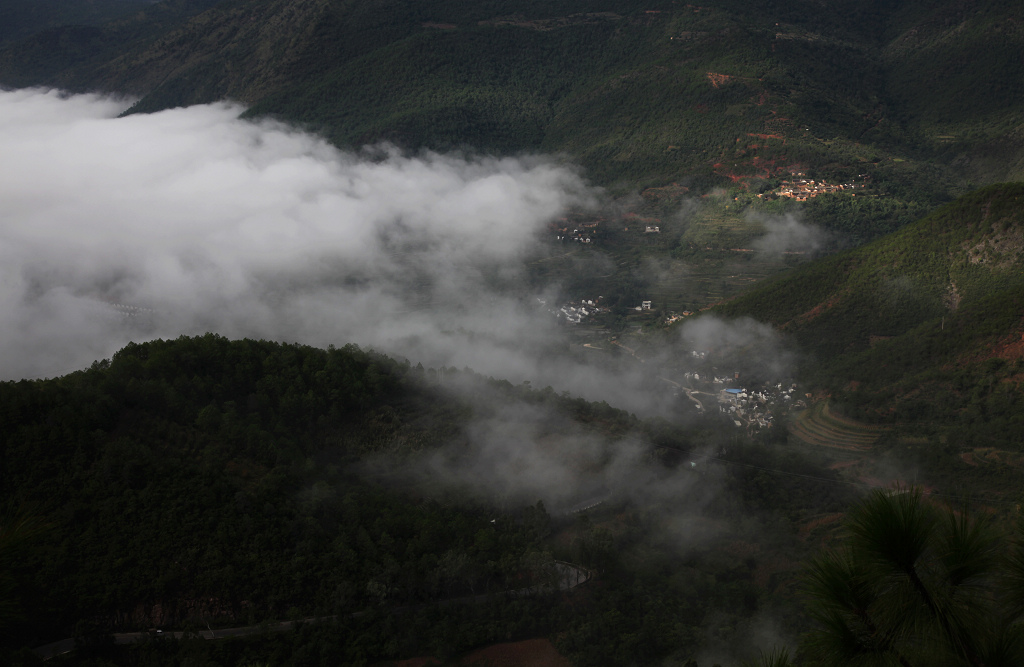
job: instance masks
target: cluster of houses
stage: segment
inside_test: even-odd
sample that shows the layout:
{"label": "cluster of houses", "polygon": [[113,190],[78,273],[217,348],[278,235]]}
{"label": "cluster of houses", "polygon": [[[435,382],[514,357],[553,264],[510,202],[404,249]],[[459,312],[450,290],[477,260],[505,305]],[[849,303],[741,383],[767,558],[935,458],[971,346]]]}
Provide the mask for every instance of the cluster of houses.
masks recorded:
{"label": "cluster of houses", "polygon": [[[797,392],[796,384],[779,382],[759,385],[754,389],[748,389],[740,384],[740,373],[736,372],[731,375],[720,375],[710,368],[711,372],[691,371],[684,373],[685,383],[677,386],[676,395],[680,397],[685,393],[687,399],[697,404],[698,411],[712,410],[716,402],[720,413],[726,416],[738,427],[751,431],[771,427],[777,415],[785,415],[789,410],[806,408],[807,404]],[[694,350],[689,355],[695,360],[704,360],[708,356],[706,351]]]}
{"label": "cluster of houses", "polygon": [[[596,229],[599,225],[600,221],[586,223],[576,223],[571,230],[569,225],[560,228],[554,227],[556,241],[568,241],[586,244],[592,243],[596,234]],[[566,222],[564,219],[560,222]]]}
{"label": "cluster of houses", "polygon": [[693,311],[686,310],[681,313],[672,313],[666,318],[665,323],[667,324],[671,324],[684,318],[693,315]]}
{"label": "cluster of houses", "polygon": [[[597,315],[609,313],[610,309],[602,305],[603,296],[599,296],[595,299],[582,299],[578,301],[572,301],[556,307],[548,307],[548,301],[537,297],[539,305],[557,318],[561,322],[572,324],[578,324]],[[639,306],[633,308],[637,311],[652,311],[652,302],[644,299]]]}
{"label": "cluster of houses", "polygon": [[[742,387],[723,388],[718,395],[718,403],[720,412],[729,416],[737,427],[745,427],[749,429],[758,429],[770,426],[774,420],[773,411],[807,407],[803,399],[794,399],[795,383],[784,389],[782,383],[777,383],[774,387],[769,385],[757,391],[749,391]],[[715,382],[728,382],[728,380],[715,378]]]}
{"label": "cluster of houses", "polygon": [[563,305],[557,309],[550,309],[548,310],[560,320],[570,324],[580,324],[585,318],[589,318],[599,313],[608,311],[607,309],[600,306],[600,301],[604,298],[599,296],[596,300],[583,299],[579,303],[571,302]]}
{"label": "cluster of houses", "polygon": [[766,409],[762,413],[756,409],[761,405],[765,405],[763,401],[759,401],[759,397],[750,395],[744,388],[726,388],[721,391],[718,398],[720,412],[730,415],[737,427],[747,426],[760,428],[768,426],[773,422],[774,417],[771,411]]}
{"label": "cluster of houses", "polygon": [[156,310],[133,305],[88,299],[82,299],[81,301],[88,309],[97,313],[106,318],[129,318],[133,320],[147,321],[156,315]]}
{"label": "cluster of houses", "polygon": [[[797,201],[803,201],[821,194],[849,193],[855,197],[855,190],[867,188],[867,183],[852,181],[840,184],[831,184],[825,181],[819,181],[812,179],[798,178],[792,181],[783,181],[780,187],[768,193],[758,194],[758,198],[771,198],[772,196],[793,198]],[[857,177],[863,179],[869,178],[864,173]],[[804,174],[796,174],[800,177]]]}

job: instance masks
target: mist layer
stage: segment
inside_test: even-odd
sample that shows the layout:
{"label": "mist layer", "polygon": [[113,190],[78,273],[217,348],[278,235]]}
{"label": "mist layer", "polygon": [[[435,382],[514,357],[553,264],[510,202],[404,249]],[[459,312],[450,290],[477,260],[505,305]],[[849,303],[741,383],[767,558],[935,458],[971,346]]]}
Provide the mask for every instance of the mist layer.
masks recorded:
{"label": "mist layer", "polygon": [[[523,340],[544,335],[542,321],[536,321],[506,289],[539,228],[569,207],[589,205],[595,197],[576,171],[542,158],[495,158],[427,153],[410,158],[384,146],[358,154],[338,150],[320,138],[277,123],[238,120],[242,107],[216,104],[117,118],[128,103],[94,96],[63,96],[51,90],[0,92],[0,315],[5,334],[0,342],[0,375],[5,379],[59,375],[106,357],[130,340],[214,331],[230,337],[259,337],[319,345],[355,343],[434,362],[501,368],[523,361],[515,358]],[[488,343],[466,346],[467,332]]]}

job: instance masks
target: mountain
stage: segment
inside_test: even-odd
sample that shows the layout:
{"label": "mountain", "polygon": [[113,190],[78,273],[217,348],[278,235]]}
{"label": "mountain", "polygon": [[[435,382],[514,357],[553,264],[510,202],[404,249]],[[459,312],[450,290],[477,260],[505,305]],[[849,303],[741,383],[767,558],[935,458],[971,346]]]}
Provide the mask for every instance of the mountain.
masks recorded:
{"label": "mountain", "polygon": [[815,262],[762,285],[717,310],[728,316],[750,315],[789,333],[809,354],[805,366],[808,373],[829,387],[837,400],[859,416],[879,421],[938,424],[955,429],[960,442],[1010,445],[1015,451],[1024,436],[1024,403],[1020,401],[1024,351],[1024,183],[989,185],[940,208],[926,217],[870,244]]}
{"label": "mountain", "polygon": [[13,21],[8,28],[8,39],[23,33],[33,33],[30,37],[7,47],[3,59],[11,64],[10,71],[0,79],[0,85],[17,88],[34,85],[65,87],[69,90],[88,90],[115,91],[99,82],[85,78],[76,86],[66,77],[58,77],[54,73],[64,70],[74,70],[92,61],[112,57],[122,50],[151,40],[216,4],[217,0],[174,0],[152,3],[124,0],[115,5],[121,16],[104,22],[98,12],[82,12],[83,7],[95,7],[88,3],[55,1],[49,6],[40,6],[53,11],[37,14],[35,3],[22,0],[8,0],[6,10]]}
{"label": "mountain", "polygon": [[[0,51],[0,81],[6,85],[56,85],[72,90],[118,91],[140,97],[130,114],[233,97],[250,105],[249,116],[277,116],[322,132],[343,147],[386,139],[410,148],[469,148],[492,152],[543,151],[567,155],[614,192],[640,191],[639,208],[662,228],[657,242],[608,229],[615,284],[587,284],[579,290],[626,291],[635,300],[652,291],[670,309],[698,306],[735,292],[730,276],[759,279],[782,265],[733,270],[731,255],[749,255],[759,226],[748,224],[749,215],[802,211],[810,221],[856,244],[898,227],[977,184],[1024,176],[1024,85],[1017,62],[1024,47],[1024,8],[1017,2],[986,0],[966,6],[952,0],[921,2],[711,2],[701,6],[666,1],[492,0],[478,3],[330,0],[174,0],[155,4],[100,26],[67,26],[44,30]],[[725,312],[748,312],[789,329],[836,378],[884,382],[909,377],[899,365],[866,363],[921,327],[919,337],[958,329],[974,311],[986,322],[1011,305],[1017,260],[968,258],[959,243],[984,253],[1015,241],[980,235],[977,219],[957,232],[925,232],[974,199],[969,198],[860,254],[842,254],[723,308]],[[867,196],[823,195],[793,210],[757,198],[804,171],[834,183],[858,177],[871,185]],[[680,298],[677,284],[641,277],[644,257],[655,251],[674,276],[681,262],[691,262],[714,288]],[[679,203],[709,193],[692,219],[680,220]],[[988,324],[963,324],[972,343]],[[886,268],[889,256],[900,258],[900,269]],[[979,305],[983,299],[1005,299],[991,308]]]}
{"label": "mountain", "polygon": [[970,183],[1020,177],[1024,150],[1020,128],[1024,84],[1016,73],[1015,57],[1022,45],[1022,9],[1015,3],[988,0],[967,10],[951,0],[922,3],[858,2],[792,3],[717,1],[698,6],[659,0],[652,2],[494,0],[478,3],[315,0],[234,0],[218,3],[180,0],[157,4],[136,15],[95,28],[70,27],[47,30],[0,53],[0,82],[6,85],[55,85],[74,90],[109,90],[140,96],[135,112],[234,98],[251,106],[251,115],[276,115],[318,129],[343,146],[386,139],[408,147],[462,147],[498,152],[541,151],[566,153],[585,166],[593,179],[604,184],[659,185],[675,181],[701,189],[778,176],[793,164],[845,173],[871,172],[909,200],[943,202]]}
{"label": "mountain", "polygon": [[997,1],[971,4],[939,2],[905,3],[898,12],[888,39],[882,50],[882,60],[887,73],[887,89],[900,118],[917,134],[920,142],[934,151],[938,160],[951,160],[954,166],[974,174],[979,181],[1021,180],[1021,147],[1024,142],[1020,112],[1024,99],[1024,83],[1019,74],[1019,55],[1024,45],[1024,9],[1018,3]]}
{"label": "mountain", "polygon": [[22,0],[0,0],[0,45],[22,39],[40,31],[70,25],[97,25],[130,13],[156,0],[33,0],[29,2]]}
{"label": "mountain", "polygon": [[[753,654],[747,632],[760,610],[771,609],[780,626],[799,627],[802,621],[792,592],[795,572],[809,545],[795,535],[801,523],[808,532],[851,500],[836,474],[800,456],[736,441],[713,420],[687,432],[662,422],[646,423],[608,406],[452,369],[424,369],[351,347],[324,350],[252,340],[233,341],[211,335],[129,345],[104,362],[57,379],[0,383],[0,492],[7,503],[0,517],[0,661],[30,666],[40,659],[28,648],[74,636],[74,663],[177,665],[184,657],[206,664],[233,665],[271,659],[297,663],[354,664],[433,653],[447,659],[484,643],[548,635],[579,665],[600,665],[638,655],[651,664],[674,652],[686,657],[712,645]],[[163,627],[205,631],[321,616],[288,634],[264,633],[223,641],[155,636],[116,646],[111,633]],[[551,589],[556,558],[600,574],[600,583],[576,596]],[[727,446],[734,465],[683,464],[692,450]],[[708,617],[737,626],[705,638]],[[574,505],[537,502],[566,497],[591,508],[581,515]]]}
{"label": "mountain", "polygon": [[[994,524],[1013,515],[1024,456],[1024,182],[1024,150],[1023,7],[1003,0],[898,2],[879,0],[717,0],[701,5],[635,0],[170,0],[154,3],[53,3],[44,18],[28,0],[5,0],[8,30],[0,36],[0,84],[122,93],[138,98],[129,115],[230,98],[246,103],[248,118],[284,118],[346,147],[384,140],[404,147],[560,154],[619,196],[622,211],[570,215],[557,222],[592,229],[593,248],[550,237],[523,277],[533,289],[559,283],[573,300],[603,294],[612,308],[608,320],[571,330],[579,343],[557,353],[634,365],[696,415],[686,424],[641,419],[613,407],[449,368],[427,369],[350,346],[326,349],[208,335],[133,344],[87,369],[50,379],[0,384],[0,664],[38,665],[33,646],[74,636],[75,660],[96,664],[359,664],[429,654],[448,662],[475,646],[545,636],[576,664],[737,664],[754,656],[751,638],[799,636],[811,627],[799,604],[799,570],[811,549],[835,543],[835,527],[859,489],[921,472],[936,499],[979,489]],[[709,313],[771,324],[803,352],[799,384],[771,377],[792,404],[813,403],[801,417],[841,436],[817,448],[788,435],[781,416],[757,433],[714,406],[719,391],[758,376],[711,357],[695,389],[690,358],[705,358],[665,322],[671,308],[693,310],[747,288],[755,275],[760,284]],[[761,361],[789,355],[761,323],[731,334],[708,318],[708,347],[727,337]],[[802,203],[778,193],[797,178],[857,184]],[[866,245],[799,265],[819,247],[797,214],[845,243]],[[186,634],[115,646],[112,632],[174,626]],[[756,245],[774,231],[814,242],[768,254]],[[595,576],[593,585],[568,593],[554,581],[566,567]],[[195,634],[261,624],[267,632],[213,643]],[[296,620],[295,632],[271,635],[269,622]],[[655,308],[632,310],[654,294]]]}

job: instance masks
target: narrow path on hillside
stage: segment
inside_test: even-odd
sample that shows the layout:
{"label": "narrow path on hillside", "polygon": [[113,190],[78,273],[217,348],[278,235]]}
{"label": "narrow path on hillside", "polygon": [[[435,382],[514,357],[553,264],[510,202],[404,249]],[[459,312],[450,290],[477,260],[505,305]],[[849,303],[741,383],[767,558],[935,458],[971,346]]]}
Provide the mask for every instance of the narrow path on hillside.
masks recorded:
{"label": "narrow path on hillside", "polygon": [[704,411],[704,407],[701,401],[694,396],[694,390],[670,379],[659,376],[660,379],[682,390],[690,400],[696,404],[698,411],[702,412]]}
{"label": "narrow path on hillside", "polygon": [[641,363],[645,363],[644,359],[640,358],[633,349],[626,346],[620,343],[616,340],[612,340],[610,343],[620,348],[625,350],[632,356]]}

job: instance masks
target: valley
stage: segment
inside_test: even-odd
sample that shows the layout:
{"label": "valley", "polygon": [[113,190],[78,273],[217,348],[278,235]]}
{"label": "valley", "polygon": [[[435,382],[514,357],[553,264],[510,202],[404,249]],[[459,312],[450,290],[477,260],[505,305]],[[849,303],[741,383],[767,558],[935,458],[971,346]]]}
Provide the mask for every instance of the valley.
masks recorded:
{"label": "valley", "polygon": [[105,667],[336,665],[649,665],[661,667],[991,667],[1024,662],[1024,212],[1024,9],[1015,2],[648,0],[156,0],[0,0],[0,605],[0,664]]}

